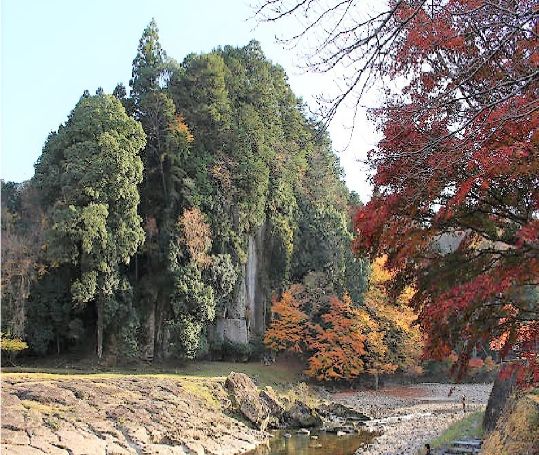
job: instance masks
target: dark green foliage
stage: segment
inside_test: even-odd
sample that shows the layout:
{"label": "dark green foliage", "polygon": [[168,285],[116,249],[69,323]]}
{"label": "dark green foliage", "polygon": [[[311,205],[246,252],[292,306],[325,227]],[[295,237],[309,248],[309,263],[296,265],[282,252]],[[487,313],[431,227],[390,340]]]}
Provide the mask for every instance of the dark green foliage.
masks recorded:
{"label": "dark green foliage", "polygon": [[139,43],[137,55],[133,62],[132,77],[130,81],[131,95],[137,106],[143,94],[158,90],[162,81],[165,69],[166,53],[163,51],[159,42],[158,29],[155,20],[152,20],[144,31]]}
{"label": "dark green foliage", "polygon": [[232,296],[232,293],[237,280],[238,275],[229,254],[220,254],[213,256],[211,265],[205,272],[208,282],[212,283],[212,286],[214,290],[216,313],[222,315],[224,309]]}
{"label": "dark green foliage", "polygon": [[35,353],[44,354],[51,349],[59,354],[66,345],[75,344],[87,336],[80,317],[83,315],[73,307],[72,298],[70,291],[70,282],[73,280],[71,266],[61,266],[48,272],[40,279],[35,282],[31,289],[28,304],[26,330],[26,336],[30,347]]}
{"label": "dark green foliage", "polygon": [[172,312],[174,317],[178,319],[182,316],[188,316],[194,320],[199,320],[203,322],[213,321],[215,314],[213,289],[203,281],[201,271],[197,265],[191,262],[185,266],[180,267],[174,270],[175,278],[171,299]]}
{"label": "dark green foliage", "polygon": [[234,343],[226,340],[213,343],[210,348],[211,358],[214,360],[240,362],[246,362],[250,360],[254,360],[258,353],[257,348],[253,348],[253,344]]}
{"label": "dark green foliage", "polygon": [[127,264],[145,237],[137,211],[139,197],[137,186],[142,176],[142,164],[137,152],[145,145],[145,138],[140,124],[127,116],[123,107],[117,99],[108,94],[81,99],[71,114],[66,124],[61,126],[58,133],[51,135],[36,166],[34,185],[40,190],[44,204],[52,222],[47,234],[47,258],[51,264],[70,264],[76,269],[71,282],[71,293],[74,305],[81,305],[95,301],[97,309],[97,343],[98,357],[102,355],[103,330],[106,325],[111,302],[115,302],[116,292],[122,289],[122,279],[119,268],[120,264]]}
{"label": "dark green foliage", "polygon": [[[248,256],[249,239],[257,238],[259,260],[267,270],[263,283],[266,301],[283,290],[291,282],[304,282],[311,292],[349,293],[357,304],[361,301],[367,269],[350,252],[349,208],[360,203],[357,195],[349,194],[342,180],[342,172],[328,138],[305,113],[305,105],[291,92],[284,70],[266,59],[257,41],[240,48],[228,46],[203,55],[189,54],[179,66],[168,59],[159,42],[158,28],[153,20],[142,34],[133,64],[129,95],[123,83],[116,86],[112,96],[104,95],[101,88],[94,97],[86,91],[64,125],[48,137],[31,186],[40,193],[38,201],[45,210],[47,232],[45,249],[38,253],[48,270],[33,287],[27,331],[32,348],[38,353],[71,346],[82,337],[89,339],[97,332],[98,350],[102,339],[110,352],[126,356],[199,358],[209,354],[209,326],[215,317],[224,317],[239,295]],[[211,354],[241,360],[254,355],[255,348],[224,343]],[[15,187],[6,184],[3,205],[12,213],[22,211]]]}

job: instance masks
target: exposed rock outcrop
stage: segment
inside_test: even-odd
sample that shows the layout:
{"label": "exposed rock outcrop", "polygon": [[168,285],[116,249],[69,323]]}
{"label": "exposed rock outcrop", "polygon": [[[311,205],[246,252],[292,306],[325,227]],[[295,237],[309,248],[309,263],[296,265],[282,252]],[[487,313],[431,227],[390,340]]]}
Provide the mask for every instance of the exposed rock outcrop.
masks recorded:
{"label": "exposed rock outcrop", "polygon": [[242,454],[266,440],[267,434],[251,428],[224,413],[228,400],[221,381],[208,379],[203,383],[198,380],[181,380],[150,377],[136,377],[106,378],[94,377],[45,380],[21,376],[11,377],[2,377],[2,442],[2,455],[22,454],[26,455],[41,454],[75,455],[182,454],[218,453],[224,455]]}
{"label": "exposed rock outcrop", "polygon": [[270,410],[264,401],[260,398],[258,388],[251,378],[242,373],[231,372],[225,382],[225,387],[229,394],[233,407],[237,410],[250,422],[260,429],[265,431],[270,419]]}
{"label": "exposed rock outcrop", "polygon": [[268,386],[260,392],[259,396],[265,403],[269,409],[270,412],[273,419],[277,421],[277,425],[281,420],[285,411],[285,409],[279,398],[275,392],[272,388]]}
{"label": "exposed rock outcrop", "polygon": [[264,430],[267,428],[279,428],[282,423],[285,410],[277,395],[270,386],[260,392],[251,378],[242,373],[231,372],[225,382],[225,387],[229,393],[229,396],[234,409],[242,414],[245,418],[259,429]]}
{"label": "exposed rock outcrop", "polygon": [[254,339],[263,335],[266,327],[266,315],[270,298],[269,275],[268,271],[269,259],[271,252],[271,238],[267,226],[267,222],[263,222],[254,232],[246,238],[247,254],[246,262],[242,266],[233,297],[223,314],[218,314],[210,330],[210,340],[221,342],[226,341],[241,344],[245,344]]}

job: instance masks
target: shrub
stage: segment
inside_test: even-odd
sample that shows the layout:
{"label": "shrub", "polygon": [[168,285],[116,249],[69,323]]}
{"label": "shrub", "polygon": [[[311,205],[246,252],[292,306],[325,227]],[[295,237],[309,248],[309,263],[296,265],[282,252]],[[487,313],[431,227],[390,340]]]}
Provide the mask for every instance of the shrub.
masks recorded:
{"label": "shrub", "polygon": [[9,363],[13,364],[14,359],[17,354],[22,351],[28,349],[28,344],[21,339],[16,337],[12,337],[8,334],[0,333],[0,347],[1,351],[5,353]]}

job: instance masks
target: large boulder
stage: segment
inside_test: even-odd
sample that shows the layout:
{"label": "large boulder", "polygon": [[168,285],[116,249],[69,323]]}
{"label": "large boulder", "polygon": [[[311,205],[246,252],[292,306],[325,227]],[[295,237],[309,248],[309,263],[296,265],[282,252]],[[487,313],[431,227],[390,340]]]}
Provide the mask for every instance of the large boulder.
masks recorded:
{"label": "large boulder", "polygon": [[260,397],[268,407],[272,416],[278,419],[280,419],[284,413],[285,409],[279,398],[271,386],[267,386],[264,390],[260,391]]}
{"label": "large boulder", "polygon": [[319,414],[313,409],[301,401],[297,400],[288,411],[284,414],[284,420],[287,426],[297,428],[307,428],[318,427],[322,425],[322,420]]}
{"label": "large boulder", "polygon": [[279,398],[275,392],[272,388],[268,386],[264,390],[260,391],[259,395],[262,400],[266,405],[270,412],[270,418],[268,424],[269,428],[280,428],[283,418],[285,411],[285,409]]}
{"label": "large boulder", "polygon": [[225,382],[225,387],[229,394],[233,406],[249,421],[261,430],[265,430],[268,425],[271,416],[270,409],[264,400],[260,397],[257,387],[250,377],[242,373],[231,372]]}

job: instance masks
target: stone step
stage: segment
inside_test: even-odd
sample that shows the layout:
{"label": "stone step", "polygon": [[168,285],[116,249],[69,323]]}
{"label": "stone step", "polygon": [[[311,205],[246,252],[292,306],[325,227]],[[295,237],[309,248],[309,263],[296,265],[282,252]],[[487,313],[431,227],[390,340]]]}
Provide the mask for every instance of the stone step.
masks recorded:
{"label": "stone step", "polygon": [[438,452],[439,455],[476,455],[480,453],[480,449],[483,441],[476,439],[471,439],[469,440],[456,440],[452,442],[450,446],[445,448]]}
{"label": "stone step", "polygon": [[480,453],[480,449],[470,448],[452,447],[447,449],[442,453],[445,455],[475,455]]}
{"label": "stone step", "polygon": [[451,444],[455,446],[468,447],[473,447],[480,448],[482,444],[482,440],[459,440],[451,442],[453,443]]}
{"label": "stone step", "polygon": [[479,453],[480,452],[480,448],[472,447],[453,446],[448,448],[442,453],[449,455],[449,454],[454,455],[474,455]]}

